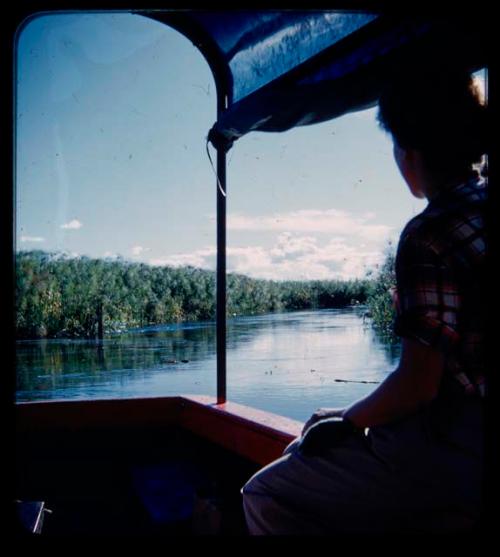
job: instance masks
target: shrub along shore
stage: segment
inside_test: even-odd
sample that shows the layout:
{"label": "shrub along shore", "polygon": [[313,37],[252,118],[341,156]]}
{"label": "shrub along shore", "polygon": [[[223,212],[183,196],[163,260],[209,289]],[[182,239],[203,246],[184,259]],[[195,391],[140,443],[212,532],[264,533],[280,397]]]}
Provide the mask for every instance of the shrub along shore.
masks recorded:
{"label": "shrub along shore", "polygon": [[[16,331],[18,339],[47,338],[102,338],[104,334],[122,331],[132,328],[186,321],[202,321],[215,319],[215,272],[192,267],[160,267],[119,259],[94,259],[83,256],[73,257],[37,250],[17,252],[16,257]],[[227,311],[229,316],[237,316],[309,309],[342,308],[350,305],[367,304],[374,324],[381,332],[390,333],[392,324],[390,297],[385,290],[393,284],[393,259],[389,257],[376,278],[349,280],[277,281],[258,279],[236,274],[227,274]]]}

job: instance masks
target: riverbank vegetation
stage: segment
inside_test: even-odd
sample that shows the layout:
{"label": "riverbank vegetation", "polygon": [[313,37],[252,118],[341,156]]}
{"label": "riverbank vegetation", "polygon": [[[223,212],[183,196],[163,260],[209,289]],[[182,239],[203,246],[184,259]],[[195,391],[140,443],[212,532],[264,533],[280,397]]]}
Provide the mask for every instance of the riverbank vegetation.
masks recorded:
{"label": "riverbank vegetation", "polygon": [[[17,252],[16,257],[16,329],[18,338],[101,337],[106,333],[121,331],[131,328],[186,321],[215,320],[215,272],[192,267],[156,267],[124,260],[94,259],[83,256],[73,257],[37,250]],[[375,308],[381,299],[374,281],[370,279],[343,281],[335,280],[317,281],[274,281],[250,278],[242,275],[228,274],[227,281],[228,294],[227,309],[229,316],[259,314],[271,312],[344,307],[354,304],[365,304],[370,299],[374,300]],[[379,315],[378,310],[372,311],[373,315]]]}
{"label": "riverbank vegetation", "polygon": [[368,312],[367,312],[372,322],[373,326],[380,336],[387,342],[393,344],[399,341],[394,332],[395,311],[390,290],[396,287],[395,264],[395,252],[391,243],[386,248],[385,260],[378,270],[373,279],[367,299]]}

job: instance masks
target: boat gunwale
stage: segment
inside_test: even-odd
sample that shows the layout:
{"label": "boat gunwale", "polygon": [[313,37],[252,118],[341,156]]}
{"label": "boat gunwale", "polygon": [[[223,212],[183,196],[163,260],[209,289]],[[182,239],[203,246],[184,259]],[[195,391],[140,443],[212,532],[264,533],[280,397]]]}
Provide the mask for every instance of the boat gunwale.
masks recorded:
{"label": "boat gunwale", "polygon": [[60,400],[25,402],[16,402],[16,430],[19,435],[35,432],[48,432],[56,430],[71,433],[94,429],[161,428],[178,426],[259,464],[264,465],[280,457],[287,445],[300,435],[303,424],[298,421],[262,410],[257,409],[232,402],[218,403],[215,397],[203,395],[180,395],[168,397],[100,399],[90,400]]}

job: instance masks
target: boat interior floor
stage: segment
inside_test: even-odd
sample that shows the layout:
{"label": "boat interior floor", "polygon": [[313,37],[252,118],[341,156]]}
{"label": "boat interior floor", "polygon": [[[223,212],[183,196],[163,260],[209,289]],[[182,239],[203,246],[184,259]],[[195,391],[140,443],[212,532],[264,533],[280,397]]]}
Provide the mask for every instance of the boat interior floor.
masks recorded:
{"label": "boat interior floor", "polygon": [[150,536],[187,535],[247,535],[240,490],[248,478],[259,469],[259,465],[177,425],[164,427],[143,427],[120,429],[102,427],[71,432],[66,430],[25,432],[17,439],[16,458],[16,499],[22,501],[42,501],[50,512],[45,515],[41,536],[76,535],[146,535]]}

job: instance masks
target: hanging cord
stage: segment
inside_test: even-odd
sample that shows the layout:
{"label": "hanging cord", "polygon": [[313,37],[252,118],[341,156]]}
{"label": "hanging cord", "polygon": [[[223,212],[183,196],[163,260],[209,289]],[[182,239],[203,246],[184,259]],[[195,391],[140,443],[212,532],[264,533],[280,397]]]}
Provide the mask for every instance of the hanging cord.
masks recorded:
{"label": "hanging cord", "polygon": [[209,139],[207,136],[206,145],[206,149],[208,157],[214,173],[217,179],[218,187],[221,193],[224,197],[226,197],[226,193],[222,187],[221,183],[220,182],[219,177],[212,160],[209,150]]}

